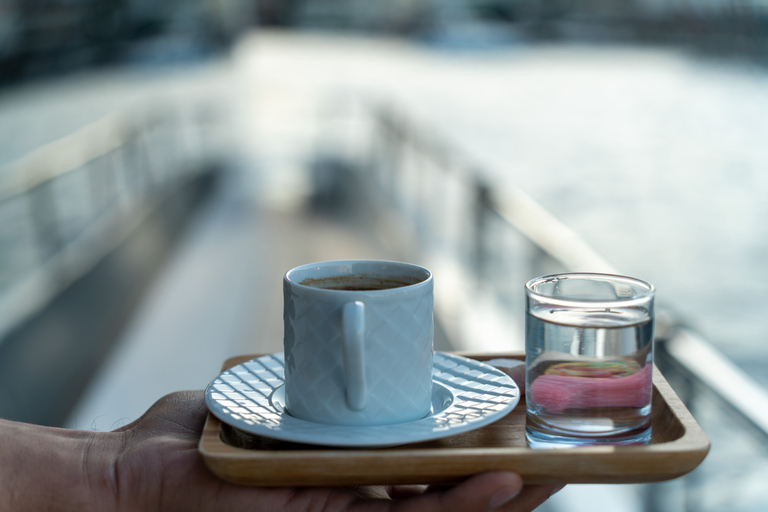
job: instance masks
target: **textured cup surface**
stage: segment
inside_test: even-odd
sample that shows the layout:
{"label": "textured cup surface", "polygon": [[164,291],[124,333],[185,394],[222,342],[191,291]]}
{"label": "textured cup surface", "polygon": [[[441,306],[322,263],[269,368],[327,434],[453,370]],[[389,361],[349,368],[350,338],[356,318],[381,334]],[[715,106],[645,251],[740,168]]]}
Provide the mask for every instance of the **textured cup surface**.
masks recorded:
{"label": "textured cup surface", "polygon": [[[428,414],[431,407],[433,339],[433,281],[431,273],[423,267],[397,262],[352,260],[317,263],[298,267],[285,274],[284,281],[284,331],[286,406],[289,413],[298,418],[321,423],[343,425],[370,425],[391,424],[418,419]],[[360,302],[364,304],[363,369],[365,384],[365,406],[358,411],[349,406],[346,388],[342,313],[344,305],[351,302]],[[340,275],[364,276],[368,278],[395,279],[407,284],[391,288],[368,290],[341,290],[316,287],[300,283]]]}

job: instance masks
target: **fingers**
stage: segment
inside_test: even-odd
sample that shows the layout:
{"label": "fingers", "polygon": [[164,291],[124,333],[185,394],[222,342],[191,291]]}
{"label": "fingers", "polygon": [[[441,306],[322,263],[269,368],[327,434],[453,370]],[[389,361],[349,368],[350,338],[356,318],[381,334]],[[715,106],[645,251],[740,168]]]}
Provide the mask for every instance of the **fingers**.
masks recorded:
{"label": "fingers", "polygon": [[564,486],[542,485],[526,485],[523,489],[513,500],[493,510],[500,512],[529,512],[534,510],[547,500],[551,496],[561,489]]}
{"label": "fingers", "polygon": [[[553,494],[560,490],[564,485],[531,485],[525,486],[518,475],[508,472],[496,472],[477,475],[454,487],[439,491],[429,488],[427,492],[419,496],[413,495],[399,502],[393,502],[389,509],[397,512],[428,511],[467,512],[492,510],[502,512],[531,512],[541,505]],[[391,496],[396,499],[396,495]]]}
{"label": "fingers", "polygon": [[521,478],[516,474],[509,472],[492,472],[473,476],[455,487],[441,492],[430,492],[391,504],[391,510],[398,512],[458,512],[485,511],[508,503],[521,492],[523,485]]}
{"label": "fingers", "polygon": [[395,500],[401,500],[415,496],[419,496],[435,489],[422,485],[395,485],[387,488],[387,494],[390,499]]}

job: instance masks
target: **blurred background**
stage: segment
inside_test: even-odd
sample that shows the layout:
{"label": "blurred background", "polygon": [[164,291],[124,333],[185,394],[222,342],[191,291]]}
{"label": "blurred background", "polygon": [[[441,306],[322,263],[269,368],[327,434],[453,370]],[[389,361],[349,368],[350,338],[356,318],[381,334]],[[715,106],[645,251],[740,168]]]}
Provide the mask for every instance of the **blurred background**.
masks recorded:
{"label": "blurred background", "polygon": [[639,485],[571,485],[541,508],[548,511],[759,511],[768,503],[768,342],[768,174],[768,4],[761,0],[462,0],[211,0],[152,2],[145,0],[0,0],[0,417],[68,428],[111,430],[132,421],[167,391],[205,387],[229,356],[280,351],[282,344],[282,274],[297,264],[336,258],[395,258],[424,264],[436,273],[436,349],[482,352],[522,352],[523,284],[534,276],[566,270],[619,272],[648,280],[657,286],[657,364],[712,439],[710,455],[692,474],[671,482]]}

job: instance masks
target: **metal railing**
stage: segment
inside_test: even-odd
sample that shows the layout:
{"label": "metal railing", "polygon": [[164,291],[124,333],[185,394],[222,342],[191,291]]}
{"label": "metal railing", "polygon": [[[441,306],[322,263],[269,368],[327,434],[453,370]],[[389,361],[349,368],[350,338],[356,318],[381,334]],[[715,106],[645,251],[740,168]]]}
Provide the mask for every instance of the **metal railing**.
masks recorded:
{"label": "metal railing", "polygon": [[0,343],[6,333],[38,310],[61,290],[88,271],[144,218],[153,203],[162,199],[163,193],[170,187],[195,176],[214,155],[216,140],[210,130],[216,113],[209,105],[200,104],[192,108],[147,106],[129,111],[113,113],[0,169]]}

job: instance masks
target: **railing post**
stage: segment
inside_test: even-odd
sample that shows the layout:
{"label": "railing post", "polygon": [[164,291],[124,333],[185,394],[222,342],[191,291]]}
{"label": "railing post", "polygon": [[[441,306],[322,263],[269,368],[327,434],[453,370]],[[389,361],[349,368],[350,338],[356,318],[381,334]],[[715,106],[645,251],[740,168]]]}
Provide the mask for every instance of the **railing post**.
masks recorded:
{"label": "railing post", "polygon": [[[59,206],[57,198],[52,187],[53,183],[49,181],[41,184],[26,194],[28,211],[35,231],[36,243],[39,248],[40,264],[44,264],[51,259],[63,249],[65,243],[59,222]],[[57,270],[57,278],[63,280],[62,269]]]}
{"label": "railing post", "polygon": [[387,156],[385,157],[389,183],[390,195],[393,200],[396,207],[401,209],[402,205],[402,170],[400,167],[405,141],[405,135],[402,126],[399,126],[396,116],[390,108],[385,117],[387,130],[386,145]]}
{"label": "railing post", "polygon": [[489,186],[481,179],[476,179],[474,186],[474,263],[476,275],[478,282],[483,282],[485,276],[488,256],[487,241],[487,234],[489,213],[491,206],[491,191]]}

